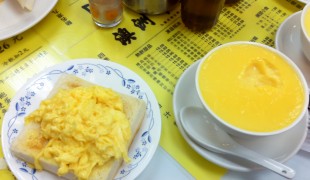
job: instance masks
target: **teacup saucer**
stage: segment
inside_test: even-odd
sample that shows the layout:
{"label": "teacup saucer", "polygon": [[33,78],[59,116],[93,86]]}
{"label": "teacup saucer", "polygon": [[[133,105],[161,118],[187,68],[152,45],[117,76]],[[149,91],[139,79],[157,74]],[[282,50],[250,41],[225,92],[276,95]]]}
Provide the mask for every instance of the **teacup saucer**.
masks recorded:
{"label": "teacup saucer", "polygon": [[280,26],[276,34],[275,43],[276,48],[289,57],[299,68],[302,72],[305,77],[306,80],[309,88],[310,88],[310,62],[305,56],[302,51],[301,47],[300,34],[301,26],[300,21],[301,15],[301,11],[300,11],[293,14],[286,19]]}
{"label": "teacup saucer", "polygon": [[[179,113],[181,108],[187,106],[203,106],[198,97],[198,95],[195,89],[195,82],[194,80],[195,76],[195,72],[198,66],[198,60],[188,68],[181,76],[176,85],[173,97],[173,102],[174,114],[177,125],[180,132],[188,144],[198,153],[203,157],[208,160],[218,165],[231,170],[247,172],[256,169],[261,168],[257,166],[242,160],[230,157],[220,154],[214,153],[203,148],[193,142],[186,134],[184,130],[180,124]],[[304,141],[307,133],[307,124],[308,114],[302,119],[303,120],[290,130],[286,132],[276,135],[268,137],[264,137],[252,139],[242,139],[235,137],[234,138],[236,141],[245,146],[262,154],[281,162],[287,161],[290,158],[297,153]]]}
{"label": "teacup saucer", "polygon": [[310,0],[300,0],[298,1],[305,3],[306,5],[309,1],[310,3]]}

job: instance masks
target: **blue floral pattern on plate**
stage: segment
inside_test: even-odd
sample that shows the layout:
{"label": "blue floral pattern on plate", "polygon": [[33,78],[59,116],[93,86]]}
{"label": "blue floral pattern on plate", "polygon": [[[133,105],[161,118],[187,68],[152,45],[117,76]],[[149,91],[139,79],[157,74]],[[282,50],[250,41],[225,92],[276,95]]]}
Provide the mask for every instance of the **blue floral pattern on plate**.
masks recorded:
{"label": "blue floral pattern on plate", "polygon": [[[161,119],[158,104],[154,95],[148,86],[138,75],[126,68],[118,64],[106,61],[90,59],[80,60],[72,61],[55,66],[44,71],[45,72],[38,75],[29,83],[21,89],[12,102],[8,112],[5,116],[3,126],[5,126],[2,132],[2,136],[4,143],[7,143],[4,149],[5,155],[9,165],[13,172],[20,171],[16,174],[21,174],[24,179],[41,179],[37,174],[48,173],[44,171],[41,172],[34,169],[26,163],[16,158],[10,154],[9,149],[10,144],[18,134],[22,128],[24,124],[19,124],[27,114],[28,114],[38,107],[40,101],[44,99],[52,88],[58,77],[65,73],[72,74],[82,78],[104,86],[110,86],[112,89],[119,90],[143,100],[147,103],[147,107],[146,116],[134,140],[129,151],[129,155],[132,159],[129,164],[125,164],[119,169],[118,173],[115,177],[115,179],[130,179],[134,178],[146,167],[153,155],[158,145],[160,136],[161,126]],[[10,156],[15,162],[10,164]]]}

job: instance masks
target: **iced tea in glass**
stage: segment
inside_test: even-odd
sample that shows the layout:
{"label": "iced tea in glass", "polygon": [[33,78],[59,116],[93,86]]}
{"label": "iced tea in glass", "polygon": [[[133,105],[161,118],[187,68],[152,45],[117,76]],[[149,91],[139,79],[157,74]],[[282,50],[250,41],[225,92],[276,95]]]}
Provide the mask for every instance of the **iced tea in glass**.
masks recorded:
{"label": "iced tea in glass", "polygon": [[194,31],[203,31],[207,30],[211,28],[216,24],[221,11],[224,5],[225,1],[226,0],[181,0],[181,15],[182,21],[185,25],[185,26]]}

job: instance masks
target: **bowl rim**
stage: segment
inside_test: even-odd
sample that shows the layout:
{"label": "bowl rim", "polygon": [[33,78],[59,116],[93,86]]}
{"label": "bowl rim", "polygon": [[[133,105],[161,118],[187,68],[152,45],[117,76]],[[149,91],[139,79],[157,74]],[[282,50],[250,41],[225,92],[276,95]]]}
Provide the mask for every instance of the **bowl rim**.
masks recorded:
{"label": "bowl rim", "polygon": [[[198,67],[195,73],[195,88],[200,100],[204,107],[220,124],[236,133],[248,136],[269,136],[279,134],[290,129],[300,122],[301,120],[307,112],[308,110],[309,96],[309,92],[307,83],[301,71],[293,61],[287,56],[281,52],[271,47],[261,43],[256,42],[242,41],[236,41],[232,42],[229,42],[216,47],[209,51],[201,60],[198,65]],[[303,108],[301,112],[294,122],[284,128],[283,128],[279,130],[268,132],[254,132],[247,130],[245,130],[228,123],[214,113],[211,109],[203,99],[202,94],[200,90],[198,81],[199,77],[199,72],[206,59],[216,51],[219,49],[229,46],[233,46],[234,45],[251,45],[258,46],[277,54],[282,57],[282,59],[286,61],[295,71],[301,81],[304,92],[305,102],[304,100]]]}
{"label": "bowl rim", "polygon": [[305,37],[309,44],[310,44],[310,32],[308,33],[307,33],[305,25],[304,21],[305,23],[305,20],[306,12],[310,11],[310,3],[309,3],[305,5],[301,12],[302,12],[301,15],[300,22],[301,26],[301,30],[303,34],[304,38]]}

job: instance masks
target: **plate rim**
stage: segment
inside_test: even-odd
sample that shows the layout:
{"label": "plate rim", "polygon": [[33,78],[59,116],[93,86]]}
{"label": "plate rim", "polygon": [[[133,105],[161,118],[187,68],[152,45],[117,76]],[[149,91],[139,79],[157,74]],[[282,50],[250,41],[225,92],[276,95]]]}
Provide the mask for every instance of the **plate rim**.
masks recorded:
{"label": "plate rim", "polygon": [[298,0],[298,1],[306,4],[310,2],[309,0]]}
{"label": "plate rim", "polygon": [[[127,67],[112,61],[105,61],[100,59],[88,58],[81,58],[79,59],[75,59],[56,64],[50,67],[44,69],[38,73],[35,74],[30,78],[27,81],[15,94],[8,108],[8,112],[4,114],[3,122],[8,121],[7,117],[12,108],[14,108],[14,102],[18,102],[17,101],[21,94],[26,92],[26,88],[32,83],[36,80],[52,70],[62,67],[68,67],[80,63],[97,64],[101,64],[106,66],[110,66],[121,72],[119,69],[121,69],[130,75],[142,85],[143,83],[143,89],[145,92],[146,96],[149,96],[150,104],[154,106],[150,110],[154,118],[153,126],[155,127],[152,133],[152,142],[150,146],[148,151],[144,154],[144,160],[138,162],[136,168],[140,163],[141,168],[134,169],[136,173],[132,173],[130,168],[129,173],[117,179],[126,179],[134,177],[134,178],[138,177],[151,161],[155,153],[160,141],[162,126],[162,120],[158,103],[157,99],[154,93],[150,87],[143,78],[136,73],[132,70]],[[10,153],[9,147],[9,140],[6,136],[6,129],[8,132],[8,128],[3,125],[2,128],[1,138],[4,156],[5,159],[18,160],[18,159]],[[10,167],[11,171],[17,178],[22,179],[28,179],[24,177],[20,177],[19,173],[16,173],[17,169],[13,166],[18,166],[11,162],[7,162],[8,166]],[[140,137],[136,136],[143,130],[139,130],[136,135],[133,141],[138,141]],[[100,80],[88,80],[94,82],[100,85],[102,84],[97,82]],[[58,77],[53,82],[53,86],[54,85]],[[148,118],[147,114],[143,122]],[[121,91],[115,90],[119,93]],[[125,92],[127,94],[131,93]],[[6,143],[8,146],[7,148]],[[118,175],[119,173],[115,174]],[[61,177],[58,178],[61,179]]]}
{"label": "plate rim", "polygon": [[[306,81],[308,85],[308,89],[310,92],[310,72],[307,70],[310,70],[310,63],[305,56],[302,51],[301,47],[301,43],[300,39],[295,40],[300,44],[293,46],[292,43],[293,42],[286,43],[287,41],[285,37],[283,40],[284,35],[289,33],[289,38],[292,42],[293,37],[293,36],[296,32],[301,30],[300,21],[293,21],[296,19],[300,18],[302,11],[297,11],[286,18],[279,26],[275,36],[275,48],[280,51],[284,54],[291,59],[292,62],[294,62],[304,76]],[[286,45],[290,45],[291,49],[290,54],[285,46],[288,46]],[[297,55],[294,53],[298,53],[299,50],[299,54]],[[286,28],[289,27],[289,29]],[[299,39],[299,34],[298,37]]]}
{"label": "plate rim", "polygon": [[[58,0],[48,0],[43,2],[50,3],[50,7],[49,5],[47,10],[38,15],[40,16],[36,18],[34,18],[34,20],[28,23],[23,24],[20,28],[13,28],[17,25],[15,23],[14,25],[6,28],[9,30],[1,29],[0,27],[0,41],[2,41],[10,38],[14,36],[22,33],[31,28],[37,24],[46,17],[51,10],[55,7],[58,2]],[[34,13],[35,9],[31,10],[33,11],[27,12],[30,13]],[[16,29],[14,30],[12,32],[12,29]],[[6,2],[1,2],[4,3]]]}
{"label": "plate rim", "polygon": [[[279,40],[279,36],[280,37],[282,33],[283,35],[284,27],[291,21],[293,20],[291,19],[298,18],[298,16],[301,16],[302,10],[298,11],[290,15],[282,22],[278,28],[278,29],[275,36],[275,48],[281,51],[282,52],[281,50],[284,50],[280,47],[282,47],[280,41],[282,42],[282,40]],[[296,25],[298,25],[297,29],[298,27],[298,29],[302,28],[300,26],[300,22],[298,21],[296,21]]]}

